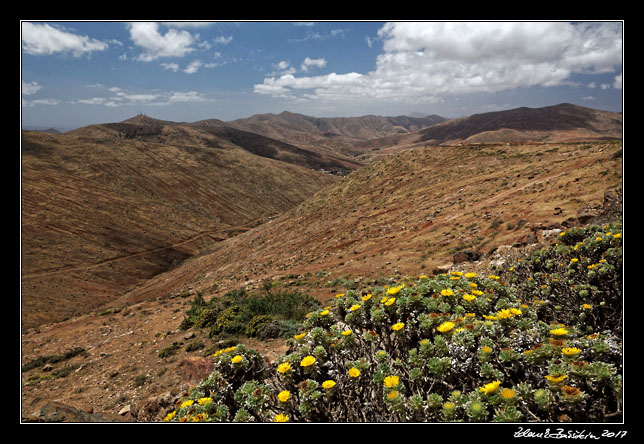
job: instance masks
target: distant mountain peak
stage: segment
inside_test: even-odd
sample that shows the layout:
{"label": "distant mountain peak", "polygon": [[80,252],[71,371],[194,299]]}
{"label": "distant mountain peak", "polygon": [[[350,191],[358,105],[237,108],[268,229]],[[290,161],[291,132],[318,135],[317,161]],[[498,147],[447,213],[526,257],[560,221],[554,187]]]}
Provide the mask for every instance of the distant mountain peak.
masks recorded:
{"label": "distant mountain peak", "polygon": [[126,123],[139,125],[146,126],[154,126],[161,125],[169,123],[175,123],[171,122],[162,120],[150,117],[144,114],[139,114],[135,116],[125,120],[120,123]]}

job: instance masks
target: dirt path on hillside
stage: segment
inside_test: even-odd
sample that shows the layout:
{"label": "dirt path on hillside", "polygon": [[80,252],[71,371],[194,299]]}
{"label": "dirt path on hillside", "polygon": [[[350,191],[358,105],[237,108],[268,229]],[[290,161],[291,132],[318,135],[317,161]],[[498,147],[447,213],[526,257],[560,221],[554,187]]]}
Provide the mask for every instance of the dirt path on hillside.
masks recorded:
{"label": "dirt path on hillside", "polygon": [[[154,253],[168,249],[179,247],[206,236],[215,236],[213,235],[237,231],[246,231],[252,228],[255,221],[244,225],[204,232],[174,244],[127,255],[119,256],[101,261],[93,264],[68,267],[58,269],[49,271],[39,271],[21,275],[23,279],[28,279],[47,276],[64,273],[81,270],[87,270],[130,259]],[[212,238],[215,240],[222,240]]]}

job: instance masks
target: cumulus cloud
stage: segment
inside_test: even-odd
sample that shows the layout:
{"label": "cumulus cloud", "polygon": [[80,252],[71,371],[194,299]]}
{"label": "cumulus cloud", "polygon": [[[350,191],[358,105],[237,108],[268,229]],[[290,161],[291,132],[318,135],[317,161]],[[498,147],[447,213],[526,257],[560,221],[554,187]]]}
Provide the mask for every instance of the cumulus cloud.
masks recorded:
{"label": "cumulus cloud", "polygon": [[[291,74],[269,77],[260,85],[255,85],[255,92],[281,96],[315,98],[348,98],[395,101],[409,103],[440,100],[443,96],[482,92],[494,92],[521,87],[542,86],[546,87],[562,85],[569,82],[572,73],[595,74],[621,71],[622,55],[621,23],[512,22],[405,22],[385,24],[377,33],[383,44],[383,52],[377,57],[375,69],[365,74],[353,73],[295,77]],[[616,77],[616,84],[622,83]]]}
{"label": "cumulus cloud", "polygon": [[22,79],[22,94],[25,95],[32,95],[34,94],[41,89],[41,86],[36,82],[26,82]]}
{"label": "cumulus cloud", "polygon": [[203,63],[199,60],[193,60],[183,71],[184,73],[191,74],[196,73],[202,65]]}
{"label": "cumulus cloud", "polygon": [[138,56],[138,60],[147,62],[156,60],[165,57],[182,57],[194,51],[192,45],[196,43],[195,38],[188,31],[171,28],[165,34],[160,31],[158,22],[135,22],[128,24],[131,39],[135,44],[143,49],[143,52]]}
{"label": "cumulus cloud", "polygon": [[325,67],[327,63],[325,59],[324,58],[312,59],[308,57],[306,57],[304,61],[302,63],[300,69],[305,72],[308,71],[309,67],[312,67],[321,68]]}
{"label": "cumulus cloud", "polygon": [[48,55],[60,52],[65,53],[70,53],[75,57],[94,51],[102,51],[108,48],[108,43],[82,35],[75,34],[60,27],[54,27],[48,24],[42,23],[37,23],[23,22],[21,27],[22,31],[22,48],[25,53],[33,55]]}

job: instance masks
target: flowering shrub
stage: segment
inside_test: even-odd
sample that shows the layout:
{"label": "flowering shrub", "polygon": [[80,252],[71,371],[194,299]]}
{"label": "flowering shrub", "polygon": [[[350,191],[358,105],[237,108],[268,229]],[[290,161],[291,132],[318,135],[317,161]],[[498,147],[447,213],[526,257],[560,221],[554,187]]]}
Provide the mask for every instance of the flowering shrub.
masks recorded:
{"label": "flowering shrub", "polygon": [[256,352],[241,345],[214,353],[215,371],[190,391],[190,395],[165,417],[169,421],[384,422],[388,421],[545,422],[618,422],[622,416],[621,283],[621,227],[616,224],[605,227],[579,228],[563,233],[559,244],[542,250],[500,272],[502,276],[457,272],[431,277],[407,278],[393,286],[382,286],[363,290],[351,289],[335,297],[332,305],[310,312],[301,331],[286,341],[290,349],[271,366]]}

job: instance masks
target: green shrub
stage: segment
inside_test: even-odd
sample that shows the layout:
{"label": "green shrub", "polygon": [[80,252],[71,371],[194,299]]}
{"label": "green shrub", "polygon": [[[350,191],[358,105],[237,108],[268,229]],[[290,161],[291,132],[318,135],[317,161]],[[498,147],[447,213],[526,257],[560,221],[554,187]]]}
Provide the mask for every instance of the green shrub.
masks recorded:
{"label": "green shrub", "polygon": [[[351,288],[337,295],[333,309],[315,309],[305,320],[297,334],[287,340],[288,351],[269,367],[259,353],[241,346],[219,350],[213,355],[215,370],[190,392],[179,408],[167,414],[167,421],[422,422],[462,421],[467,422],[618,422],[622,419],[621,278],[621,224],[602,227],[586,227],[565,232],[558,243],[526,257],[498,275],[453,272],[432,277],[406,278],[392,284],[359,290]],[[571,267],[571,258],[585,266],[581,270]]]}
{"label": "green shrub", "polygon": [[249,293],[242,289],[229,292],[206,303],[200,293],[195,297],[179,328],[185,330],[189,328],[209,328],[211,337],[244,334],[251,337],[256,335],[263,326],[272,321],[282,330],[289,333],[296,329],[291,323],[297,320],[303,320],[306,314],[319,307],[319,302],[310,296],[296,291],[286,291],[276,290],[267,284],[262,291]]}

